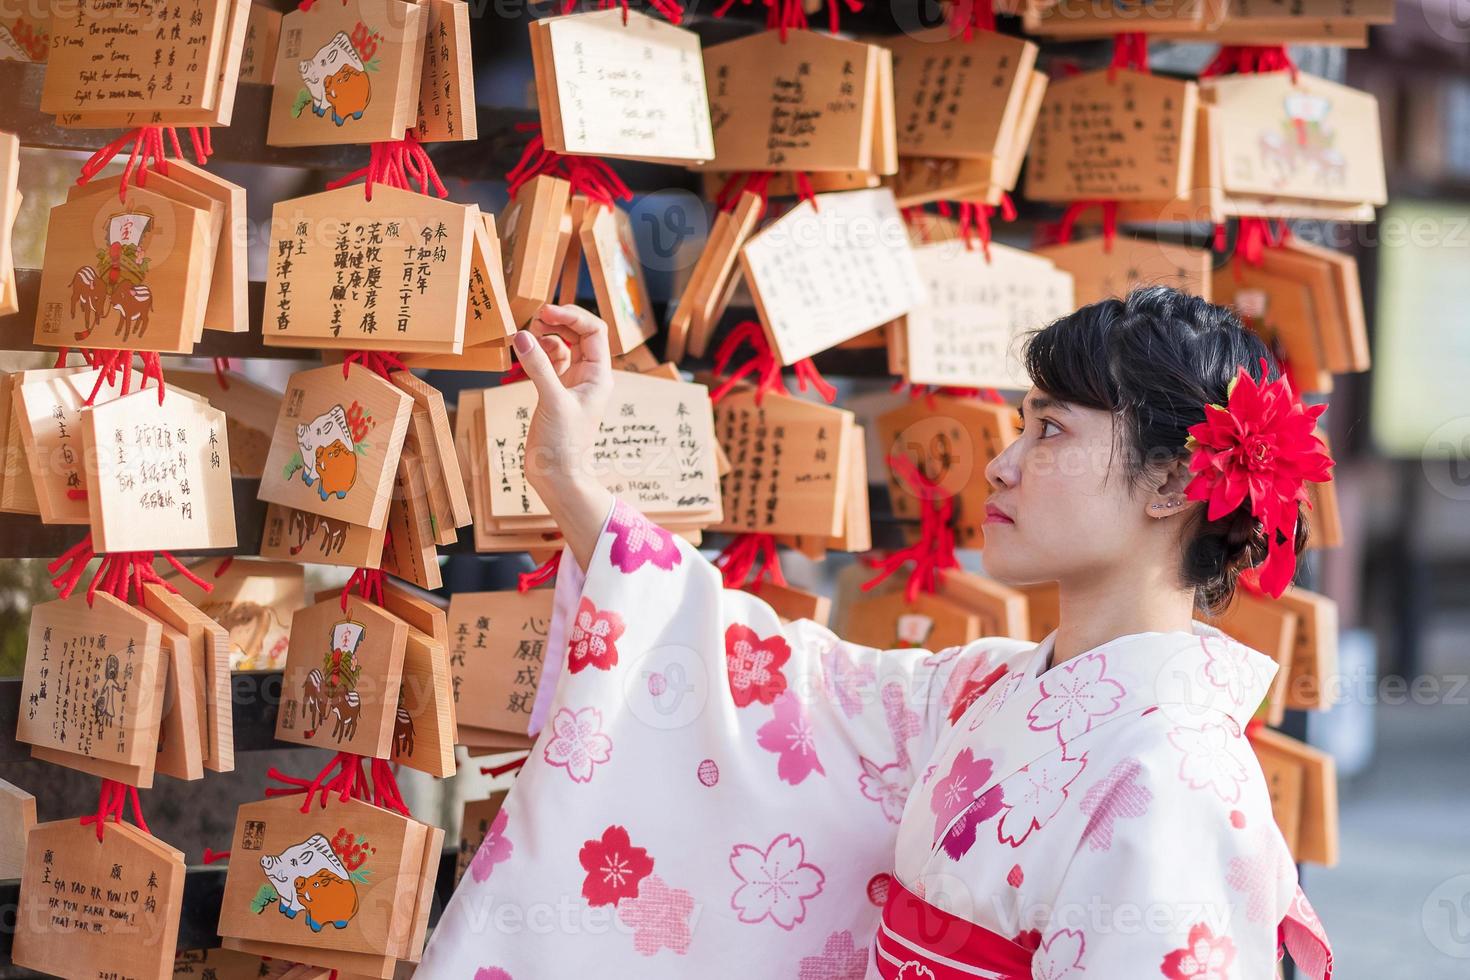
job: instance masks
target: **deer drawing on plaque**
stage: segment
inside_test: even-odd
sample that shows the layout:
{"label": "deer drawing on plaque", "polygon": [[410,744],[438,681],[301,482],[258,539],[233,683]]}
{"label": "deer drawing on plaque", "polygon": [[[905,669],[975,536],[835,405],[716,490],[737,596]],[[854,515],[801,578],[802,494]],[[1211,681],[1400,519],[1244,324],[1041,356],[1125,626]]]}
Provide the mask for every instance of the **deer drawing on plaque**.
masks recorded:
{"label": "deer drawing on plaque", "polygon": [[332,724],[331,737],[338,743],[351,741],[356,733],[362,703],[356,688],[362,667],[355,654],[365,634],[365,625],[354,621],[346,620],[334,624],[331,631],[331,647],[324,656],[322,667],[311,669],[302,687],[303,710],[310,720],[310,727],[302,734],[312,739],[329,720]]}
{"label": "deer drawing on plaque", "polygon": [[150,266],[145,246],[153,224],[153,216],[145,212],[124,211],[109,216],[105,222],[105,240],[98,249],[96,265],[83,265],[74,274],[71,284],[70,318],[75,321],[80,311],[83,328],[75,333],[75,340],[84,340],[115,311],[120,316],[115,332],[125,341],[146,331],[153,301],[151,292],[145,281]]}

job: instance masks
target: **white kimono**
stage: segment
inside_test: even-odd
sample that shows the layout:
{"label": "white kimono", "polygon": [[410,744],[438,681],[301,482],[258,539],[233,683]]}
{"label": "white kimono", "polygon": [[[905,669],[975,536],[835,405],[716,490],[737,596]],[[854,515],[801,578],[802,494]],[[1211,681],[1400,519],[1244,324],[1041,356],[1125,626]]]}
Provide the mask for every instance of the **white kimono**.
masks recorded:
{"label": "white kimono", "polygon": [[1330,951],[1303,895],[1243,728],[1277,669],[1273,661],[1210,628],[1123,636],[1042,673],[1053,644],[992,637],[940,651],[879,650],[846,642],[808,619],[786,624],[757,596],[723,587],[719,571],[688,543],[618,502],[608,515],[586,575],[564,550],[537,715],[546,722],[512,791],[431,937],[418,976],[459,980],[735,977],[838,980],[975,978],[1272,978],[1283,940],[1306,976],[1330,975]]}

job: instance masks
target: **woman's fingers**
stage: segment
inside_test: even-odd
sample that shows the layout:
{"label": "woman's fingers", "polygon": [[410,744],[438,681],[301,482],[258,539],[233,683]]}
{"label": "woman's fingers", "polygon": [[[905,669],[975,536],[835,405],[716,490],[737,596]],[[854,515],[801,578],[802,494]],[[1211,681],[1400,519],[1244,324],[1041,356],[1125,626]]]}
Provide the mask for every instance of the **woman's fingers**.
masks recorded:
{"label": "woman's fingers", "polygon": [[533,332],[526,330],[520,330],[513,336],[513,347],[529,378],[536,387],[539,398],[544,401],[563,396],[565,391],[557,370],[543,346]]}
{"label": "woman's fingers", "polygon": [[559,335],[551,334],[540,338],[540,342],[555,370],[558,375],[564,375],[573,362],[573,355],[566,342]]}
{"label": "woman's fingers", "polygon": [[604,321],[579,306],[544,304],[534,319],[556,331],[569,330],[577,342],[583,357],[589,361],[610,366],[611,358],[606,325]]}

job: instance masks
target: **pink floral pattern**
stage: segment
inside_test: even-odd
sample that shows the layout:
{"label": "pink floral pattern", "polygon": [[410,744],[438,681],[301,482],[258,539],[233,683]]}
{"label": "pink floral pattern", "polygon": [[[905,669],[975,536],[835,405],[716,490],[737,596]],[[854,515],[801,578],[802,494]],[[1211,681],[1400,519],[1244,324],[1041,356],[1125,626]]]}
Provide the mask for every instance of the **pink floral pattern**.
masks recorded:
{"label": "pink floral pattern", "polygon": [[890,731],[899,765],[906,769],[912,764],[908,748],[908,741],[924,731],[918,714],[909,708],[905,702],[904,688],[901,683],[894,681],[884,685],[881,692],[881,698],[884,711],[885,721]]}
{"label": "pink floral pattern", "polygon": [[787,688],[786,678],[781,669],[790,658],[791,650],[785,639],[778,633],[764,639],[748,626],[736,623],[729,626],[725,633],[725,648],[730,691],[737,707],[746,707],[753,703],[772,704]]}
{"label": "pink floral pattern", "polygon": [[590,600],[583,596],[573,622],[569,644],[569,673],[577,673],[589,667],[607,670],[618,663],[616,643],[625,630],[625,623],[618,613],[609,609],[598,610]]}
{"label": "pink floral pattern", "polygon": [[630,574],[648,563],[665,570],[670,570],[681,561],[681,554],[672,533],[654,523],[630,505],[620,499],[615,502],[606,527],[614,536],[609,552],[610,562],[625,574]]}
{"label": "pink floral pattern", "polygon": [[825,776],[825,772],[817,756],[812,726],[797,698],[788,691],[776,699],[774,705],[774,718],[757,729],[757,742],[763,748],[778,755],[777,773],[780,779],[792,785],[799,784],[814,772]]}
{"label": "pink floral pattern", "polygon": [[822,952],[818,955],[803,957],[799,963],[797,980],[864,980],[868,957],[868,949],[856,947],[851,931],[845,930],[831,933],[827,938]]}
{"label": "pink floral pattern", "polygon": [[1277,889],[1285,881],[1294,881],[1296,873],[1288,853],[1280,847],[1273,827],[1261,826],[1254,831],[1251,843],[1253,850],[1250,854],[1231,858],[1228,865],[1226,879],[1228,885],[1245,896],[1245,912],[1247,922],[1272,921],[1277,899]]}
{"label": "pink floral pattern", "polygon": [[1112,714],[1124,698],[1126,691],[1120,683],[1105,676],[1107,664],[1105,655],[1094,653],[1077,657],[1048,672],[1039,683],[1041,696],[1028,712],[1027,719],[1033,731],[1055,730],[1060,745],[1064,747],[1068,742],[1090,730],[1097,719]]}
{"label": "pink floral pattern", "polygon": [[1223,802],[1234,803],[1240,799],[1241,788],[1247,777],[1247,769],[1231,748],[1235,738],[1223,725],[1211,723],[1198,728],[1176,727],[1168,735],[1169,742],[1182,753],[1178,777],[1193,789],[1210,788]]}
{"label": "pink floral pattern", "polygon": [[1039,944],[1032,959],[1032,980],[1061,980],[1065,978],[1082,976],[1085,972],[1082,962],[1085,951],[1085,935],[1079,930],[1062,929],[1054,932]]}
{"label": "pink floral pattern", "polygon": [[613,745],[610,737],[602,733],[602,715],[596,708],[588,707],[574,711],[568,708],[561,708],[551,722],[552,735],[542,752],[545,761],[553,766],[565,768],[573,782],[590,782],[595,766],[609,761]]}
{"label": "pink floral pattern", "polygon": [[1233,705],[1241,705],[1245,698],[1245,692],[1254,688],[1255,684],[1248,648],[1234,642],[1228,637],[1202,636],[1198,639],[1205,657],[1204,674],[1210,684],[1226,692]]}
{"label": "pink floral pattern", "polygon": [[805,919],[807,901],[821,893],[826,877],[817,866],[806,862],[803,840],[788,834],[780,834],[764,849],[748,844],[738,844],[733,847],[729,859],[730,867],[742,883],[731,896],[731,906],[742,923],[754,924],[769,919],[782,929],[789,931]]}
{"label": "pink floral pattern", "polygon": [[896,763],[882,766],[860,755],[859,760],[862,771],[859,775],[859,790],[864,797],[880,804],[885,818],[891,823],[898,825],[911,788],[905,778],[906,771]]}
{"label": "pink floral pattern", "polygon": [[470,872],[475,882],[482,882],[488,878],[496,865],[509,859],[513,850],[513,844],[505,835],[509,813],[503,805],[490,823],[485,836],[471,861]]}
{"label": "pink floral pattern", "polygon": [[1163,959],[1160,972],[1171,980],[1229,980],[1231,966],[1235,958],[1236,950],[1233,941],[1227,936],[1216,937],[1207,924],[1202,922],[1191,927],[1185,947],[1168,953]]}
{"label": "pink floral pattern", "polygon": [[991,718],[998,714],[1000,710],[1009,700],[1027,681],[1026,674],[1019,672],[1010,672],[992,685],[993,692],[976,708],[967,729],[973,732]]}
{"label": "pink floral pattern", "polygon": [[1085,767],[1086,756],[1074,760],[1058,754],[1050,758],[1036,761],[1024,767],[1006,781],[1007,796],[1003,804],[1005,811],[997,828],[999,841],[1018,848],[1034,831],[1043,828],[1061,808],[1069,795],[1069,787],[1081,774]]}
{"label": "pink floral pattern", "polygon": [[930,798],[930,807],[935,816],[934,836],[950,859],[958,860],[973,847],[980,824],[994,816],[1002,806],[1004,794],[1002,786],[998,784],[986,789],[993,772],[993,762],[986,758],[976,759],[967,746],[956,755],[947,774],[936,782]]}
{"label": "pink floral pattern", "polygon": [[650,875],[641,885],[638,893],[618,904],[617,917],[633,931],[633,945],[636,952],[646,956],[651,956],[665,947],[680,955],[687,954],[691,940],[690,917],[694,907],[694,901],[689,891],[670,887],[658,875]]}
{"label": "pink floral pattern", "polygon": [[646,849],[632,845],[626,828],[616,825],[607,827],[600,840],[587,840],[578,853],[578,861],[587,873],[582,888],[582,894],[592,906],[615,905],[622,900],[638,896],[640,884],[652,871],[654,864]]}
{"label": "pink floral pattern", "polygon": [[876,684],[875,668],[869,663],[856,664],[841,647],[835,647],[821,654],[824,687],[830,697],[834,698],[846,716],[852,718],[860,714],[867,703]]}
{"label": "pink floral pattern", "polygon": [[1147,811],[1154,795],[1148,787],[1137,782],[1142,769],[1137,759],[1125,759],[1116,764],[1107,776],[1091,787],[1083,797],[1079,805],[1082,812],[1091,817],[1081,836],[1093,851],[1108,851],[1112,847],[1114,824],[1118,818],[1141,818]]}
{"label": "pink floral pattern", "polygon": [[951,674],[944,693],[944,702],[949,705],[947,717],[951,724],[956,724],[971,705],[990,690],[1007,673],[1004,664],[991,667],[988,658],[981,656],[971,663],[958,668]]}
{"label": "pink floral pattern", "polygon": [[477,970],[474,980],[512,980],[511,975],[506,971],[498,967],[482,967]]}

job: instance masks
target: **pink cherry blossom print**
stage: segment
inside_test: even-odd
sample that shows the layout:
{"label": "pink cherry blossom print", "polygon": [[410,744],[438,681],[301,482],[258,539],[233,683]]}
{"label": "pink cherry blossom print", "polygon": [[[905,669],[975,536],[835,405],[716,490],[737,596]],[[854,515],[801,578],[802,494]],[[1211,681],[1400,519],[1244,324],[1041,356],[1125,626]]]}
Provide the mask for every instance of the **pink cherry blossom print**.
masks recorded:
{"label": "pink cherry blossom print", "polygon": [[705,759],[698,764],[697,771],[697,776],[701,784],[707,787],[713,787],[718,783],[720,774],[718,765],[711,759]]}
{"label": "pink cherry blossom print", "polygon": [[916,960],[911,960],[902,964],[895,976],[896,980],[936,980],[934,972],[927,966]]}
{"label": "pink cherry blossom print", "polygon": [[882,909],[886,905],[892,882],[892,877],[886,873],[879,873],[871,878],[867,884],[866,891],[870,903]]}
{"label": "pink cherry blossom print", "polygon": [[608,521],[608,529],[614,536],[609,553],[611,563],[625,574],[632,573],[648,562],[664,570],[670,570],[681,561],[681,554],[672,533],[652,522],[636,509],[619,499],[615,503]]}
{"label": "pink cherry blossom print", "polygon": [[582,888],[582,894],[592,906],[616,904],[621,900],[639,895],[640,884],[652,871],[654,863],[645,848],[632,846],[627,830],[623,826],[612,825],[605,830],[600,840],[587,840],[578,852],[578,860],[587,873]]}
{"label": "pink cherry blossom print", "polygon": [[618,663],[616,642],[625,630],[624,620],[617,612],[608,609],[598,610],[585,595],[581,600],[580,605],[572,626],[569,644],[569,673],[577,673],[588,668],[607,670]]}
{"label": "pink cherry blossom print", "polygon": [[825,772],[817,756],[813,729],[797,698],[789,691],[775,699],[774,718],[757,729],[757,743],[763,748],[778,755],[777,774],[781,780],[793,785],[799,784],[814,772],[823,776]]}
{"label": "pink cherry blossom print", "polygon": [[1039,944],[1032,959],[1032,980],[1061,980],[1065,978],[1082,978],[1086,973],[1082,961],[1085,951],[1085,936],[1080,930],[1061,929],[1054,932]]}
{"label": "pink cherry blossom print", "polygon": [[1109,851],[1112,845],[1115,820],[1121,818],[1136,818],[1145,815],[1153,797],[1151,790],[1137,781],[1142,769],[1137,759],[1125,759],[1116,764],[1106,776],[1086,792],[1079,804],[1081,811],[1090,817],[1082,836],[1093,851]]}
{"label": "pink cherry blossom print", "polygon": [[742,883],[732,895],[730,902],[742,923],[753,924],[769,919],[782,929],[789,931],[805,919],[807,901],[822,892],[825,876],[818,867],[805,861],[805,849],[801,838],[781,833],[765,849],[749,844],[738,844],[733,847],[729,860],[730,867]]}
{"label": "pink cherry blossom print", "polygon": [[955,756],[947,774],[935,782],[929,801],[929,806],[935,817],[934,834],[936,840],[952,819],[973,801],[986,787],[993,771],[993,762],[986,758],[975,758],[972,748],[966,747]]}
{"label": "pink cherry blossom print", "polygon": [[881,692],[881,697],[886,722],[893,740],[898,763],[907,770],[911,762],[908,747],[909,740],[922,733],[922,725],[918,714],[910,709],[905,702],[904,686],[900,683],[895,681],[884,685]]}
{"label": "pink cherry blossom print", "polygon": [[763,639],[750,628],[738,623],[729,625],[725,633],[725,647],[730,690],[736,707],[746,707],[753,703],[772,704],[787,688],[786,678],[781,669],[789,659],[791,651],[785,639],[778,633]]}
{"label": "pink cherry blossom print", "polygon": [[821,654],[820,661],[822,666],[824,686],[828,696],[836,700],[841,709],[848,718],[856,717],[870,700],[872,691],[876,684],[876,675],[873,665],[867,663],[855,664],[846,651],[839,646],[833,648]]}
{"label": "pink cherry blossom print", "polygon": [[1232,827],[1236,829],[1244,829],[1247,823],[1247,818],[1243,811],[1236,809],[1231,811],[1229,818]]}
{"label": "pink cherry blossom print", "polygon": [[1035,831],[1044,827],[1061,808],[1067,799],[1070,785],[1080,776],[1086,765],[1086,756],[1070,760],[1059,754],[1053,757],[1031,763],[1007,779],[1005,784],[1006,798],[1003,804],[1005,811],[997,828],[999,841],[1017,848]]}
{"label": "pink cherry blossom print", "polygon": [[868,958],[867,946],[858,949],[850,931],[843,930],[829,935],[820,954],[801,958],[798,968],[798,980],[864,980]]}
{"label": "pink cherry blossom print", "polygon": [[511,975],[506,971],[497,967],[482,967],[477,970],[474,980],[512,980]]}
{"label": "pink cherry blossom print", "polygon": [[974,731],[991,718],[995,716],[1009,700],[1027,682],[1027,678],[1023,673],[1013,672],[1007,674],[993,685],[993,691],[988,696],[980,700],[972,715],[967,729]]}
{"label": "pink cherry blossom print", "polygon": [[1161,973],[1172,980],[1229,980],[1236,951],[1233,941],[1227,936],[1216,937],[1208,925],[1202,922],[1191,927],[1185,947],[1166,954],[1161,965]]}
{"label": "pink cherry blossom print", "polygon": [[588,707],[574,711],[568,708],[561,708],[551,722],[552,734],[543,751],[544,760],[552,766],[565,768],[573,782],[589,782],[596,765],[608,762],[613,746],[611,738],[602,733],[602,715],[596,708]]}
{"label": "pink cherry blossom print", "polygon": [[1107,661],[1105,655],[1094,653],[1074,658],[1048,673],[1039,683],[1041,696],[1027,714],[1029,726],[1035,731],[1055,730],[1059,743],[1064,747],[1068,742],[1090,730],[1097,720],[1113,713],[1122,701],[1126,692],[1121,684],[1105,676]]}
{"label": "pink cherry blossom print", "polygon": [[1284,881],[1295,881],[1296,872],[1289,851],[1281,845],[1279,836],[1273,827],[1262,826],[1251,835],[1251,854],[1231,858],[1227,869],[1226,880],[1228,885],[1245,896],[1245,912],[1248,923],[1266,921],[1274,911],[1279,887]]}
{"label": "pink cherry blossom print", "polygon": [[1016,863],[1009,871],[1006,878],[1007,884],[1014,888],[1019,888],[1024,881],[1024,872],[1020,865]]}
{"label": "pink cherry blossom print", "polygon": [[635,896],[623,899],[617,906],[617,917],[633,931],[633,945],[636,952],[645,956],[651,956],[665,948],[682,955],[687,953],[691,940],[690,918],[694,907],[694,901],[689,891],[670,887],[658,875],[650,875],[642,884]]}
{"label": "pink cherry blossom print", "polygon": [[909,793],[909,786],[904,777],[906,771],[896,763],[882,766],[860,755],[859,760],[862,771],[859,775],[859,790],[865,798],[879,803],[885,818],[889,823],[898,824]]}
{"label": "pink cherry blossom print", "polygon": [[489,877],[495,865],[510,859],[513,849],[513,844],[505,835],[509,813],[503,805],[490,823],[485,836],[471,861],[470,868],[471,875],[476,882],[483,882]]}
{"label": "pink cherry blossom print", "polygon": [[1221,724],[1207,724],[1199,728],[1176,727],[1167,735],[1171,744],[1182,753],[1178,776],[1192,789],[1210,788],[1223,802],[1234,803],[1239,800],[1242,786],[1247,777],[1247,769],[1231,748],[1234,736]]}
{"label": "pink cherry blossom print", "polygon": [[1254,688],[1254,676],[1248,648],[1223,636],[1200,636],[1199,641],[1205,658],[1204,673],[1206,680],[1213,686],[1225,692],[1233,704],[1241,705],[1245,699],[1246,692]]}
{"label": "pink cherry blossom print", "polygon": [[977,658],[973,665],[963,665],[951,675],[945,689],[944,700],[949,706],[948,721],[955,725],[972,704],[990,690],[1007,673],[1004,665],[990,667],[988,658]]}
{"label": "pink cherry blossom print", "polygon": [[1003,787],[998,784],[989,789],[951,823],[941,842],[941,847],[945,854],[954,860],[959,860],[971,849],[976,841],[979,825],[996,814],[1000,809],[1003,799]]}

